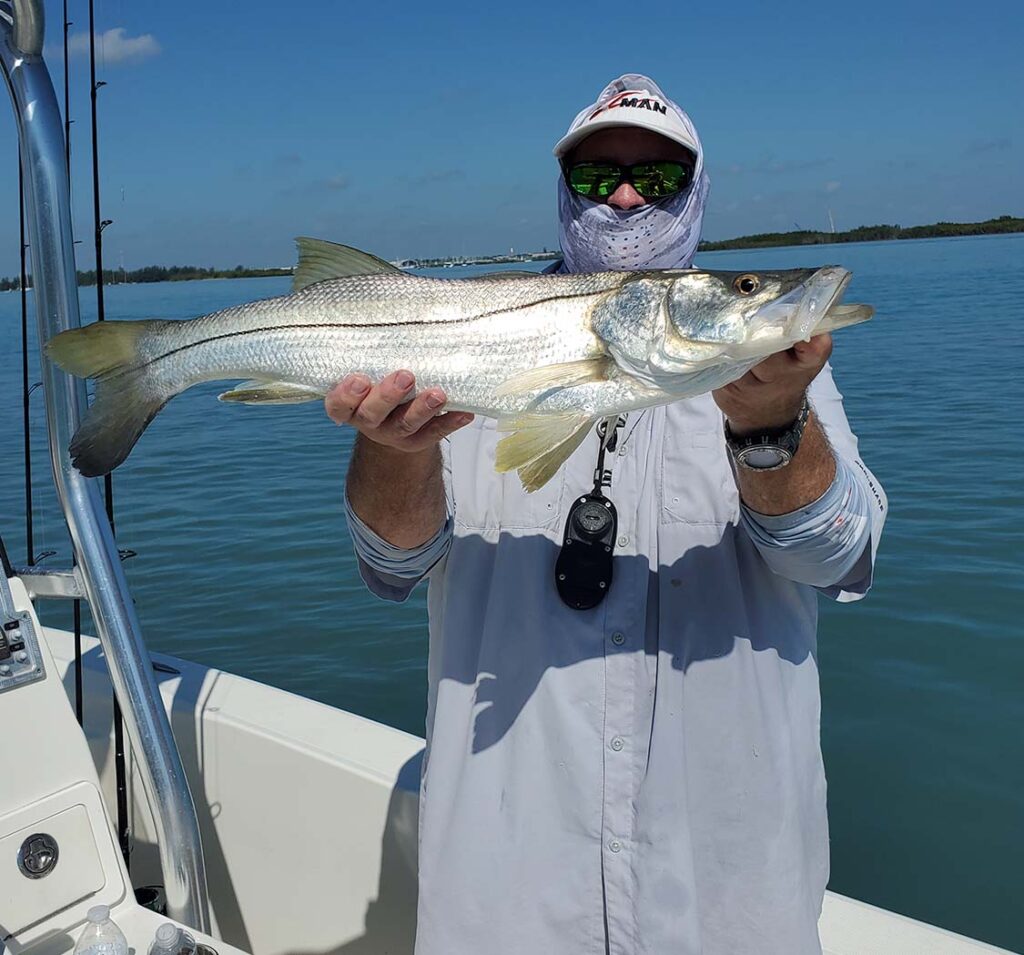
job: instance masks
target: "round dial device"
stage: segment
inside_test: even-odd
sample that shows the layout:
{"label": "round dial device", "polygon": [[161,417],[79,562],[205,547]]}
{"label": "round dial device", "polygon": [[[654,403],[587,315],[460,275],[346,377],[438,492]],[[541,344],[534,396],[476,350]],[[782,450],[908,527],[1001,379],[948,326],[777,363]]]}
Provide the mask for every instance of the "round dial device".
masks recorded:
{"label": "round dial device", "polygon": [[605,533],[612,519],[608,508],[595,501],[588,501],[575,510],[573,515],[575,527],[580,534],[592,539],[600,537]]}

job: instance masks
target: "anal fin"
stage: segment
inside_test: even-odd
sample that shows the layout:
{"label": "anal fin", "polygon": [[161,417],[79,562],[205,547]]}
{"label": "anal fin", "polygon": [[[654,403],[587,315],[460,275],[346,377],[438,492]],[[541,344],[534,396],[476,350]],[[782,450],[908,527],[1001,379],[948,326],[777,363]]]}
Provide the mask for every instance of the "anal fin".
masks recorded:
{"label": "anal fin", "polygon": [[579,446],[585,438],[592,422],[588,420],[579,430],[564,441],[527,465],[518,469],[517,473],[525,490],[530,493],[544,486]]}
{"label": "anal fin", "polygon": [[243,382],[232,389],[219,395],[219,401],[254,405],[261,404],[293,404],[322,399],[325,394],[309,386],[279,381],[252,380]]}
{"label": "anal fin", "polygon": [[525,489],[529,492],[535,491],[548,482],[566,460],[582,442],[595,419],[586,415],[525,415],[499,422],[499,430],[513,432],[498,442],[495,467],[500,472],[516,470]]}

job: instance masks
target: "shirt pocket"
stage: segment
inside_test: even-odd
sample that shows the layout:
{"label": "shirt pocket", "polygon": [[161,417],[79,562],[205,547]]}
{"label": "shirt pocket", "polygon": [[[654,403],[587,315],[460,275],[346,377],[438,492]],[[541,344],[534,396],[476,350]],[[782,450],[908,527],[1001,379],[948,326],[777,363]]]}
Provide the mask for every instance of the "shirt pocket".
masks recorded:
{"label": "shirt pocket", "polygon": [[500,474],[494,470],[496,444],[503,435],[497,434],[495,420],[479,417],[476,422],[452,435],[443,448],[445,459],[445,475],[455,524],[467,529],[478,530],[530,529],[545,530],[558,528],[565,485],[565,467],[561,468],[547,484],[532,493],[526,493],[516,472]]}
{"label": "shirt pocket", "polygon": [[661,523],[726,524],[739,519],[739,498],[724,439],[722,415],[709,394],[668,406],[666,410],[665,430],[662,442],[660,477],[662,507],[660,511]]}

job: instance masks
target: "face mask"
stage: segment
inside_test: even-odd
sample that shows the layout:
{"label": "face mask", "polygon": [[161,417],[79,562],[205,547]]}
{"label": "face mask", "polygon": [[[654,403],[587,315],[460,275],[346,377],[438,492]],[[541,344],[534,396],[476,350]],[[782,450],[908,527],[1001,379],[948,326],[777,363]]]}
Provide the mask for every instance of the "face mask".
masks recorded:
{"label": "face mask", "polygon": [[559,215],[559,235],[564,261],[564,271],[572,273],[604,271],[680,268],[690,267],[698,246],[709,180],[701,167],[689,189],[664,200],[628,210],[622,210],[607,204],[592,202],[570,191],[561,176],[558,181]]}

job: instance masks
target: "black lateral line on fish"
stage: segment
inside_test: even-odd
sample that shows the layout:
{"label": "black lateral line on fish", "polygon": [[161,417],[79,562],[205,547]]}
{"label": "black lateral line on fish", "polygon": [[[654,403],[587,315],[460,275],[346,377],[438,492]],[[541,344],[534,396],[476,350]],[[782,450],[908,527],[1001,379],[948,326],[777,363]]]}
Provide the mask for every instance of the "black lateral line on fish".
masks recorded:
{"label": "black lateral line on fish", "polygon": [[592,292],[556,295],[523,304],[481,313],[464,318],[442,321],[432,321],[416,320],[400,322],[356,323],[312,323],[277,325],[248,329],[220,334],[178,347],[139,364],[119,370],[117,374],[137,371],[192,348],[229,338],[275,331],[302,330],[332,328],[360,329],[365,328],[398,328],[415,325],[434,325],[443,326],[463,324],[488,318],[497,314],[514,312],[553,302],[566,301],[604,294],[615,289],[610,289],[603,292]]}

